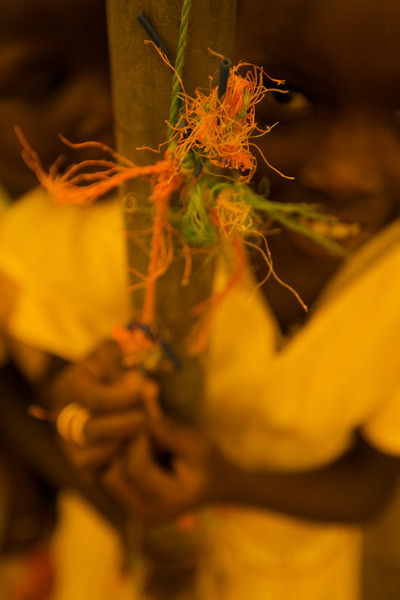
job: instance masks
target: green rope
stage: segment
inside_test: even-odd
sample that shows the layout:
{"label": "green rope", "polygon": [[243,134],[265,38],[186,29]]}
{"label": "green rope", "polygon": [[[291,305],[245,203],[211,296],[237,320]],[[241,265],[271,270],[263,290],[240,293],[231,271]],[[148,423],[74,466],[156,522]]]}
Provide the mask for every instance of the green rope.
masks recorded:
{"label": "green rope", "polygon": [[300,221],[298,217],[303,217],[310,221],[315,220],[330,222],[337,222],[336,218],[320,212],[318,206],[312,204],[275,202],[254,192],[248,185],[235,182],[223,181],[217,181],[213,175],[204,175],[191,189],[186,199],[187,204],[185,214],[176,214],[176,221],[181,232],[188,243],[196,247],[212,247],[218,242],[218,234],[216,228],[210,217],[210,212],[204,204],[204,194],[208,191],[210,204],[215,207],[219,195],[225,190],[230,190],[232,194],[232,206],[241,203],[249,209],[242,231],[244,235],[251,235],[260,222],[260,215],[264,214],[277,223],[309,238],[321,245],[334,255],[347,256],[346,251],[342,245],[323,235],[316,233],[309,227]]}
{"label": "green rope", "polygon": [[176,60],[174,66],[175,70],[172,83],[172,92],[169,119],[170,127],[169,125],[168,136],[170,139],[173,134],[173,127],[176,126],[178,120],[181,104],[181,96],[180,98],[181,88],[180,79],[182,76],[184,61],[190,10],[192,2],[192,0],[184,0],[181,13],[181,18],[178,44]]}

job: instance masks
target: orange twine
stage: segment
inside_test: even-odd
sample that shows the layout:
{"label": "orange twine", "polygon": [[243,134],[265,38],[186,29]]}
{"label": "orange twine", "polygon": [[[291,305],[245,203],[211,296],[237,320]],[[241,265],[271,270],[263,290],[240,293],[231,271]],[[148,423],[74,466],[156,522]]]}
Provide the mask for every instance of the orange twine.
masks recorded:
{"label": "orange twine", "polygon": [[[243,183],[250,180],[255,171],[257,163],[251,148],[250,138],[266,134],[271,128],[260,129],[255,122],[255,106],[269,90],[264,85],[265,74],[262,68],[246,63],[241,63],[232,69],[223,99],[219,98],[217,88],[212,86],[212,77],[208,96],[198,90],[193,99],[187,96],[182,85],[182,94],[185,100],[184,127],[169,127],[173,134],[164,158],[151,165],[138,166],[105,145],[97,142],[73,143],[60,136],[63,142],[73,149],[96,148],[109,155],[111,159],[87,160],[71,166],[60,175],[60,158],[53,164],[47,173],[35,151],[31,148],[18,126],[15,130],[22,146],[22,158],[33,171],[42,185],[56,203],[81,205],[90,204],[128,180],[140,177],[149,179],[151,188],[150,201],[154,207],[148,272],[143,274],[130,267],[141,281],[130,288],[144,287],[145,293],[140,321],[151,328],[155,328],[156,283],[158,278],[167,271],[173,259],[173,236],[179,236],[185,260],[184,284],[189,280],[192,254],[202,250],[189,247],[182,234],[170,224],[170,200],[173,193],[179,190],[188,190],[187,181],[199,181],[192,176],[194,167],[199,158],[217,167],[235,170],[235,178],[224,178],[232,187],[232,181]],[[202,352],[205,348],[217,308],[242,277],[245,269],[245,257],[243,247],[244,233],[251,231],[253,223],[250,214],[250,208],[236,198],[231,189],[224,191],[222,186],[213,205],[206,197],[205,203],[211,224],[217,225],[221,237],[230,243],[236,257],[236,266],[226,289],[196,307],[195,313],[202,316],[190,339],[188,350],[191,354]],[[140,330],[123,332],[120,328],[115,334],[125,351],[129,364],[142,364],[151,353],[159,357],[159,347]],[[240,67],[246,68],[245,77],[238,73]],[[214,175],[214,184],[221,180]],[[201,249],[209,253],[215,249]],[[266,256],[271,270],[272,265]]]}
{"label": "orange twine", "polygon": [[[185,128],[169,126],[176,131],[177,145],[175,152],[178,168],[182,169],[188,156],[192,152],[204,158],[216,167],[232,169],[241,174],[239,178],[241,182],[249,182],[254,174],[257,166],[257,161],[250,148],[255,146],[249,139],[269,133],[274,124],[263,129],[258,126],[255,119],[255,106],[264,98],[267,92],[281,90],[264,86],[265,76],[279,85],[284,82],[270,78],[261,67],[242,62],[232,68],[224,97],[218,99],[218,88],[213,86],[213,78],[210,76],[210,88],[208,96],[197,89],[193,99],[183,92],[185,100]],[[263,161],[272,169],[284,177],[289,178],[270,164],[262,154]],[[237,71],[245,67],[247,71],[243,77]]]}

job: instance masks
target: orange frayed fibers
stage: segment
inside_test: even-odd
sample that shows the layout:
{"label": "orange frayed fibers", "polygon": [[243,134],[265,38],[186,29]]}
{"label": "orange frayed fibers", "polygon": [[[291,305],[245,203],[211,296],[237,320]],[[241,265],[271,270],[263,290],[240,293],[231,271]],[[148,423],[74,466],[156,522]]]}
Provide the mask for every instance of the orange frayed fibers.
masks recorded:
{"label": "orange frayed fibers", "polygon": [[[175,165],[170,150],[165,151],[165,159],[154,164],[141,167],[135,165],[106,146],[93,142],[86,142],[82,144],[74,144],[64,140],[72,148],[92,147],[101,149],[110,154],[119,164],[106,160],[96,160],[84,161],[67,169],[62,176],[57,173],[57,163],[51,167],[49,173],[45,171],[38,156],[29,145],[21,131],[17,127],[16,132],[23,147],[22,155],[24,159],[37,176],[39,181],[57,203],[79,205],[90,204],[125,181],[140,177],[149,178],[152,190],[148,200],[154,205],[154,217],[151,232],[151,243],[148,272],[143,277],[143,283],[139,285],[145,289],[141,318],[142,323],[154,326],[154,316],[156,289],[156,281],[168,268],[173,258],[173,246],[170,237],[171,228],[169,222],[169,202],[172,194],[182,186],[185,177],[176,172]],[[139,330],[134,336],[137,349],[137,359],[141,362],[154,350],[156,346]],[[98,167],[98,172],[87,173],[84,169]],[[122,345],[127,347],[126,339],[121,337],[121,331],[118,335]],[[133,362],[132,343],[129,352]]]}
{"label": "orange frayed fibers", "polygon": [[[264,85],[266,75],[262,68],[242,62],[232,69],[224,95],[219,98],[217,87],[213,88],[211,77],[209,95],[197,91],[193,99],[182,92],[185,103],[182,115],[183,127],[169,124],[172,135],[163,159],[151,165],[138,166],[105,145],[95,142],[73,143],[61,137],[65,144],[72,148],[90,148],[101,150],[109,155],[109,159],[83,161],[59,173],[60,160],[55,161],[47,174],[36,152],[31,148],[18,126],[16,132],[22,146],[22,157],[54,200],[60,204],[86,205],[95,201],[130,179],[145,178],[149,181],[151,190],[149,200],[154,208],[148,270],[144,275],[130,267],[140,280],[134,287],[142,287],[145,291],[140,321],[155,330],[156,285],[158,278],[168,270],[174,255],[173,236],[178,237],[185,259],[184,283],[189,280],[192,254],[203,250],[209,254],[216,248],[191,248],[185,239],[184,232],[173,227],[170,221],[172,212],[184,212],[185,194],[180,195],[184,205],[171,209],[170,202],[173,192],[190,190],[187,183],[200,181],[192,175],[200,159],[211,185],[223,182],[231,186],[234,181],[239,185],[250,180],[257,166],[250,139],[267,133],[271,128],[261,129],[255,122],[255,107],[269,90]],[[232,191],[223,190],[223,184],[213,202],[209,202],[208,193],[204,194],[204,206],[209,216],[209,223],[218,228],[220,238],[232,246],[237,263],[226,289],[197,308],[198,314],[203,312],[196,335],[191,338],[190,351],[198,354],[205,346],[216,309],[242,276],[246,267],[242,245],[245,233],[253,232],[250,208],[238,200]],[[144,356],[150,353],[159,354],[159,349],[141,330],[132,335],[129,353],[134,364],[146,362]],[[222,178],[210,172],[213,167],[228,169],[234,172]],[[118,335],[122,346],[129,347],[128,340],[120,331]],[[247,69],[243,77],[239,72],[239,68]],[[281,81],[273,80],[278,86]]]}
{"label": "orange frayed fibers", "polygon": [[[184,127],[175,127],[176,145],[175,154],[179,168],[184,168],[188,154],[192,153],[218,167],[236,170],[241,182],[249,182],[254,174],[258,163],[251,148],[256,146],[249,139],[268,133],[274,125],[261,129],[255,121],[255,107],[269,91],[278,91],[267,88],[264,84],[265,74],[262,68],[246,63],[240,63],[232,69],[223,98],[219,99],[217,87],[212,88],[212,77],[210,81],[210,90],[208,96],[198,89],[193,99],[183,93],[185,100]],[[271,169],[286,177],[266,160],[265,156],[261,157]],[[239,68],[248,68],[245,76],[239,75]],[[282,81],[272,80],[279,85]]]}
{"label": "orange frayed fibers", "polygon": [[[151,165],[141,166],[136,165],[107,146],[97,142],[72,143],[61,136],[62,141],[75,150],[83,147],[99,149],[111,155],[114,160],[87,160],[67,168],[61,176],[58,172],[60,160],[56,161],[50,168],[48,174],[44,169],[39,157],[35,151],[31,148],[19,127],[15,127],[16,133],[23,148],[21,154],[28,167],[36,174],[39,182],[57,204],[83,205],[92,203],[126,181],[140,177],[155,178],[162,173],[169,171],[171,162],[167,159]],[[92,169],[97,168],[96,172],[85,172],[85,169]]]}

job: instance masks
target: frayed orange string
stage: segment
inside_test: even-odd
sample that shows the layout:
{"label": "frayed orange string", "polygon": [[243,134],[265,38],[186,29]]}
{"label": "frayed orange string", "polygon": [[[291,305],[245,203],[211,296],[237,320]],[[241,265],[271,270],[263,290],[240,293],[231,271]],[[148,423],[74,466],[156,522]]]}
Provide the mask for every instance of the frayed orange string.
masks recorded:
{"label": "frayed orange string", "polygon": [[[249,182],[256,171],[257,161],[251,150],[250,138],[268,133],[274,125],[262,129],[255,122],[255,107],[269,91],[277,91],[264,86],[264,77],[268,77],[262,68],[246,63],[240,63],[231,70],[224,98],[218,98],[218,89],[212,86],[212,78],[210,78],[210,88],[208,96],[197,89],[194,99],[185,94],[185,127],[174,127],[177,138],[177,147],[175,151],[179,168],[182,169],[189,153],[193,152],[218,167],[232,169],[242,174],[239,179],[243,182]],[[270,164],[262,154],[263,159],[269,167],[284,177],[287,177]],[[238,69],[253,67],[243,76],[239,74]],[[279,84],[283,83],[278,80],[272,80]]]}
{"label": "frayed orange string", "polygon": [[[144,275],[130,268],[143,281],[137,285],[145,289],[144,301],[140,321],[154,328],[155,295],[156,296],[156,280],[166,272],[173,259],[172,229],[169,223],[168,211],[170,198],[175,191],[179,190],[184,181],[184,177],[176,172],[174,160],[170,150],[166,150],[165,159],[151,165],[141,167],[135,165],[106,146],[95,142],[76,144],[63,140],[72,148],[92,147],[101,149],[124,164],[117,165],[113,162],[104,160],[88,160],[72,166],[61,175],[57,174],[58,162],[46,173],[37,154],[29,145],[19,128],[15,129],[23,148],[22,156],[29,167],[35,172],[39,181],[58,204],[89,204],[110,191],[126,180],[141,177],[149,177],[153,189],[149,198],[155,208],[154,222],[151,231],[151,242],[148,272]],[[115,334],[127,351],[131,363],[138,364],[143,363],[145,356],[147,362],[157,349],[154,344],[142,331],[126,332],[126,337],[121,337],[121,331],[117,330]],[[89,167],[104,169],[95,173],[83,173],[82,170]],[[82,187],[78,186],[84,181],[92,181],[87,185]],[[186,268],[185,277],[187,281],[190,275]],[[131,337],[131,343],[127,345],[127,337]]]}
{"label": "frayed orange string", "polygon": [[[184,106],[181,120],[177,125],[168,123],[172,136],[168,143],[172,141],[177,163],[176,167],[180,172],[191,175],[194,167],[188,168],[186,161],[191,152],[218,167],[232,169],[242,174],[240,178],[241,182],[249,182],[254,174],[258,163],[250,148],[259,149],[255,144],[250,143],[251,137],[259,137],[269,132],[276,124],[261,128],[257,125],[255,117],[255,108],[268,92],[285,92],[281,87],[265,87],[264,82],[265,78],[280,86],[284,81],[270,77],[263,68],[247,62],[239,62],[230,72],[226,92],[221,100],[218,96],[218,86],[213,86],[213,77],[210,77],[209,91],[208,95],[200,90],[196,90],[194,99],[188,95],[179,75],[159,48],[152,41],[146,41],[152,44],[163,60],[179,79]],[[274,171],[285,178],[292,179],[270,164],[262,152],[260,152],[263,161]],[[238,73],[240,69],[247,69],[245,76]],[[211,53],[222,59],[223,56],[209,49]],[[145,146],[149,150],[158,151]]]}
{"label": "frayed orange string", "polygon": [[[169,201],[172,193],[180,188],[184,180],[180,174],[173,175],[174,165],[171,161],[171,166],[172,172],[166,172],[161,175],[160,180],[156,185],[150,197],[156,208],[154,221],[149,264],[142,315],[142,321],[145,323],[153,323],[155,302],[156,281],[161,274],[166,271],[168,263],[160,270],[160,257],[165,238],[165,232],[168,221],[168,215]],[[168,245],[171,249],[172,244]]]}
{"label": "frayed orange string", "polygon": [[[164,158],[151,165],[138,166],[105,145],[97,142],[73,143],[60,136],[63,142],[72,149],[91,148],[99,149],[109,155],[111,159],[87,160],[69,167],[63,173],[59,174],[60,158],[53,164],[47,174],[37,154],[30,146],[19,128],[14,128],[22,146],[22,156],[26,163],[35,173],[40,183],[57,203],[81,205],[90,204],[128,180],[141,177],[149,180],[151,191],[149,199],[154,207],[154,220],[151,230],[136,232],[137,236],[151,234],[151,240],[148,270],[146,274],[140,273],[132,267],[128,268],[140,279],[130,289],[145,288],[144,300],[140,321],[147,326],[154,327],[156,290],[156,280],[167,271],[174,257],[174,236],[178,236],[185,260],[183,285],[189,281],[192,265],[192,254],[201,250],[189,247],[181,233],[172,227],[169,214],[171,194],[183,188],[183,184],[193,173],[197,163],[205,161],[219,168],[226,168],[235,170],[235,181],[248,182],[256,170],[256,159],[251,150],[250,138],[265,135],[272,127],[258,128],[255,119],[255,107],[269,90],[264,85],[265,74],[262,68],[246,63],[241,63],[231,70],[224,96],[219,99],[217,87],[213,88],[211,77],[209,94],[197,90],[194,98],[187,96],[182,84],[182,96],[185,101],[184,105],[182,125],[169,125],[172,134]],[[212,204],[207,196],[205,202],[210,220],[233,247],[237,262],[231,278],[224,290],[196,307],[196,314],[201,314],[201,318],[191,337],[189,352],[197,354],[205,349],[216,311],[230,291],[242,279],[246,263],[241,237],[254,230],[250,208],[229,190],[219,191]],[[122,346],[128,347],[128,336],[133,344],[127,351],[135,365],[145,361],[144,356],[159,354],[158,346],[142,330],[117,334]],[[240,67],[247,69],[244,77],[238,73]],[[262,159],[273,169],[282,175],[278,170],[271,166],[261,152]],[[216,249],[202,249],[209,254]],[[271,272],[273,263],[267,260]]]}
{"label": "frayed orange string", "polygon": [[[35,173],[40,183],[48,192],[56,203],[63,205],[67,204],[82,205],[92,203],[102,196],[107,194],[125,181],[141,177],[154,178],[170,169],[171,159],[163,160],[151,165],[137,166],[123,158],[125,164],[118,165],[114,162],[103,160],[96,160],[84,161],[67,169],[61,176],[57,172],[59,160],[50,167],[49,174],[45,171],[37,153],[31,148],[19,127],[15,127],[16,134],[23,148],[21,154],[28,167]],[[105,145],[97,142],[87,142],[83,144],[76,144],[68,142],[69,147],[75,148],[88,147],[97,148],[109,153],[118,160],[122,157]],[[102,170],[95,173],[80,173],[84,168],[95,167]],[[87,185],[83,186],[79,185],[84,181],[93,181]]]}

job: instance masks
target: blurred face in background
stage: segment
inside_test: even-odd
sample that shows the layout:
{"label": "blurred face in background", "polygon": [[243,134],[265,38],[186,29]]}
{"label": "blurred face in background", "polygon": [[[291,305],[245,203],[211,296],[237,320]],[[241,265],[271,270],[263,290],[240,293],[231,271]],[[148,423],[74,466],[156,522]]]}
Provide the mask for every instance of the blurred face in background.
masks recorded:
{"label": "blurred face in background", "polygon": [[[400,51],[400,2],[396,0],[265,0],[243,0],[239,5],[236,58],[263,66],[269,75],[285,81],[286,94],[269,93],[258,107],[257,120],[260,126],[277,124],[268,134],[255,140],[271,164],[295,180],[284,179],[267,167],[258,156],[258,177],[266,176],[271,182],[270,196],[274,201],[318,204],[322,211],[338,217],[339,224],[328,227],[317,221],[313,226],[342,244],[352,252],[400,214],[400,72],[398,62]],[[268,238],[278,272],[301,293],[308,302],[341,261],[307,239],[287,230]],[[267,79],[266,87],[275,87]]]}

